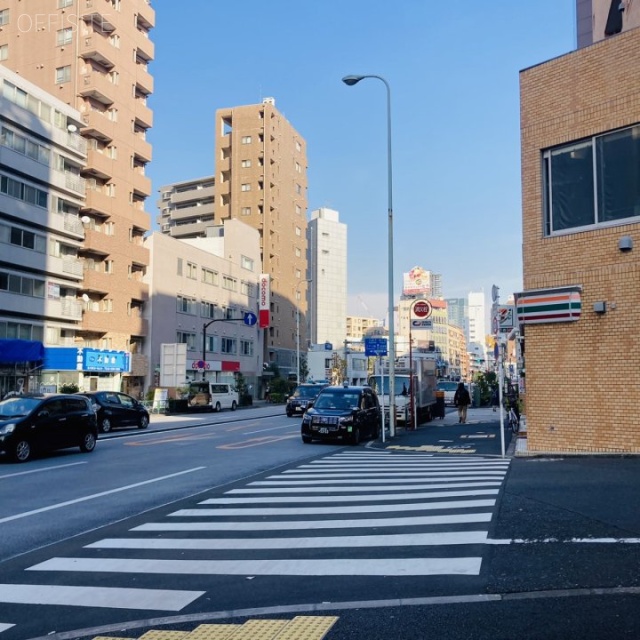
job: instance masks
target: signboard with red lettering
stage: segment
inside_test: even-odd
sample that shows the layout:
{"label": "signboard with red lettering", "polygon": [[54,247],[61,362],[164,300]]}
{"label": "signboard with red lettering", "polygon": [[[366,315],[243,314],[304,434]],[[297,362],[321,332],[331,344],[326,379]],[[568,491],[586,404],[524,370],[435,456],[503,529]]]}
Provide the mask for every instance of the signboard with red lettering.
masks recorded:
{"label": "signboard with red lettering", "polygon": [[266,328],[270,326],[270,276],[267,274],[261,274],[259,280],[259,327],[262,328]]}

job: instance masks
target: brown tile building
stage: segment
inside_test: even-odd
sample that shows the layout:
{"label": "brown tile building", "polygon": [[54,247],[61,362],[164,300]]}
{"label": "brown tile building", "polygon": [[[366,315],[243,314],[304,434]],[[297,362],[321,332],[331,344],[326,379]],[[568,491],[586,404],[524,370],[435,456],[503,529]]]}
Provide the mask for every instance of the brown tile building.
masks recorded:
{"label": "brown tile building", "polygon": [[[306,287],[307,269],[306,219],[307,201],[307,170],[306,143],[302,137],[276,108],[274,98],[265,98],[261,104],[242,106],[217,110],[215,117],[215,219],[218,224],[228,218],[237,218],[258,230],[260,234],[263,272],[271,277],[271,322],[265,337],[265,362],[277,363],[283,373],[294,372],[296,365],[296,315],[298,306],[301,318],[307,317]],[[303,319],[300,327],[307,326]]]}
{"label": "brown tile building", "polygon": [[[94,348],[132,351],[132,374],[125,380],[125,390],[136,390],[142,385],[147,366],[142,351],[147,329],[142,311],[149,294],[141,279],[149,262],[149,252],[143,245],[144,234],[150,229],[150,216],[145,210],[145,200],[151,193],[151,182],[145,175],[145,166],[151,159],[151,147],[144,137],[154,121],[146,99],[153,91],[153,80],[147,66],[154,56],[154,47],[148,36],[155,23],[155,14],[148,0],[33,0],[6,0],[0,8],[0,59],[4,65],[79,111],[84,125],[80,132],[87,140],[87,166],[82,172],[87,184],[86,203],[79,213],[86,228],[86,241],[79,254],[84,266],[83,294],[86,301],[81,329],[76,333],[76,344]],[[72,206],[60,197],[57,207],[65,213]]]}
{"label": "brown tile building", "polygon": [[[521,112],[524,294],[538,301],[530,310],[537,320],[524,323],[528,448],[529,452],[640,453],[640,335],[637,328],[640,303],[640,70],[640,30],[636,27],[521,72]],[[561,317],[559,299],[570,312]]]}

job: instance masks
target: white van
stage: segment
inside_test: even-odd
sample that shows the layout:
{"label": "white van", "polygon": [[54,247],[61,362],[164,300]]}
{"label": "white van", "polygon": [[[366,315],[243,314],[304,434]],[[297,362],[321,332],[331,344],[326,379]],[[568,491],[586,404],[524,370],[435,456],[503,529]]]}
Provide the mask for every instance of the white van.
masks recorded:
{"label": "white van", "polygon": [[220,412],[223,409],[230,409],[234,412],[237,408],[239,399],[237,390],[230,384],[204,381],[190,382],[188,396],[188,403],[190,408]]}

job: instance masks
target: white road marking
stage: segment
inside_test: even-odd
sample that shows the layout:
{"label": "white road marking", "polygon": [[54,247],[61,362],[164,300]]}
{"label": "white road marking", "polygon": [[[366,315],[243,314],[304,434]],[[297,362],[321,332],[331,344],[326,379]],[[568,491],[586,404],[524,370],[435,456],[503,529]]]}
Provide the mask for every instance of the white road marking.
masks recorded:
{"label": "white road marking", "polygon": [[574,538],[568,539],[546,538],[540,539],[493,539],[487,542],[496,545],[521,544],[547,544],[551,543],[562,544],[569,543],[574,544],[640,544],[640,538]]}
{"label": "white road marking", "polygon": [[15,604],[36,604],[99,607],[104,608],[164,610],[179,611],[204,594],[204,591],[157,590],[149,589],[121,588],[109,588],[81,586],[10,584],[0,584],[0,602]]}
{"label": "white road marking", "polygon": [[355,467],[359,468],[372,467],[383,469],[392,466],[395,468],[459,468],[506,468],[511,464],[498,461],[478,462],[471,461],[467,458],[459,459],[459,462],[434,462],[433,460],[417,461],[405,461],[393,463],[391,460],[377,461],[355,461],[335,460],[319,461],[305,465],[301,465],[295,469],[313,470],[317,471],[323,468],[348,467]]}
{"label": "white road marking", "polygon": [[487,531],[463,531],[459,532],[444,532],[380,535],[271,538],[250,539],[246,538],[229,539],[159,538],[108,538],[86,545],[85,548],[128,549],[173,550],[231,550],[296,549],[306,550],[348,548],[424,546],[473,544],[485,544],[487,537]]}
{"label": "white road marking", "polygon": [[[310,487],[271,487],[267,489],[233,489],[225,493],[225,495],[236,495],[241,494],[245,495],[249,493],[258,494],[266,494],[273,497],[277,502],[281,497],[273,495],[279,493],[301,493],[306,495],[312,493],[345,493],[349,492],[354,493],[366,493],[369,499],[373,502],[379,497],[371,493],[373,491],[404,491],[406,496],[411,496],[411,493],[406,493],[407,489],[432,489],[434,485],[426,484],[421,484],[407,488],[406,483],[398,487],[392,487],[383,484],[379,486],[353,487],[318,486]],[[477,490],[466,491],[453,493],[445,492],[442,496],[451,495],[460,495],[471,496],[490,493],[494,494],[499,492],[497,489],[486,490],[478,489]],[[470,486],[466,484],[464,485],[456,485],[456,488],[460,486]],[[479,484],[484,488],[488,484]],[[439,486],[444,488],[444,484]]]}
{"label": "white road marking", "polygon": [[502,471],[481,471],[442,472],[436,471],[429,472],[419,471],[389,472],[384,471],[372,472],[357,472],[343,473],[332,472],[330,473],[303,473],[287,475],[286,478],[309,479],[337,478],[352,479],[356,480],[360,478],[374,478],[383,479],[397,477],[409,476],[415,478],[425,478],[435,477],[443,481],[449,479],[453,480],[457,479],[464,480],[469,476],[473,477],[481,473],[483,477],[503,478],[506,474]]}
{"label": "white road marking", "polygon": [[0,524],[61,508],[75,504],[95,499],[157,482],[173,478],[207,468],[205,467],[197,467],[191,469],[159,477],[133,484],[67,501],[51,505],[41,508],[17,514],[0,519]]}
{"label": "white road marking", "polygon": [[302,501],[306,503],[341,502],[380,502],[387,501],[465,497],[480,495],[495,495],[499,494],[499,489],[474,489],[466,491],[420,492],[412,493],[372,494],[367,492],[363,495],[341,495],[309,496],[305,495],[301,497],[279,496],[274,495],[261,497],[257,496],[251,497],[240,497],[208,499],[198,503],[205,505],[223,505],[264,503],[268,504],[285,503],[298,503]]}
{"label": "white road marking", "polygon": [[[254,494],[263,493],[271,495],[275,493],[309,493],[330,492],[334,493],[345,492],[367,492],[396,490],[400,488],[386,485],[344,486],[344,481],[313,481],[309,483],[303,481],[290,483],[286,482],[280,483],[269,483],[269,488],[253,488],[258,484],[262,485],[265,483],[251,483],[247,489],[236,489],[225,492],[225,495],[236,494]],[[392,483],[402,483],[404,490],[445,489],[453,488],[457,489],[483,487],[500,486],[501,482],[490,481],[486,482],[464,482],[453,485],[449,484],[418,484],[412,485],[401,480],[394,479]],[[374,480],[369,480],[363,484],[378,482]]]}
{"label": "white road marking", "polygon": [[311,467],[307,465],[302,466],[289,470],[283,472],[283,475],[292,475],[312,473],[325,473],[340,472],[344,473],[348,472],[357,473],[364,471],[379,471],[383,473],[390,469],[399,471],[434,472],[450,471],[471,472],[477,473],[481,472],[505,474],[507,469],[503,466],[499,465],[479,465],[475,464],[469,465],[424,465],[404,464],[390,465],[386,464],[380,465],[376,464],[356,465],[351,464],[347,465],[333,465],[325,467]]}
{"label": "white road marking", "polygon": [[2,632],[9,629],[10,628],[11,628],[16,625],[15,624],[7,623],[0,623],[0,632]]}
{"label": "white road marking", "polygon": [[62,464],[60,465],[31,470],[24,471],[6,474],[0,476],[0,480],[8,478],[16,477],[26,475],[51,471],[55,471],[61,469],[74,466],[87,464],[87,462],[73,462],[75,463]]}
{"label": "white road marking", "polygon": [[100,572],[112,573],[143,574],[231,575],[274,576],[396,576],[453,575],[479,575],[482,559],[478,557],[428,558],[406,558],[303,560],[299,559],[283,560],[223,560],[219,561],[203,560],[174,560],[105,558],[101,559],[79,558],[53,558],[27,569],[37,571]]}
{"label": "white road marking", "polygon": [[214,522],[171,522],[147,523],[131,529],[131,531],[256,531],[281,530],[305,530],[328,529],[414,526],[490,522],[492,517],[492,512],[470,514],[454,514],[433,516],[343,520],[290,521]]}
{"label": "white road marking", "polygon": [[471,500],[465,501],[427,503],[409,503],[394,505],[338,506],[303,508],[250,508],[228,509],[185,509],[174,512],[168,515],[175,517],[208,517],[231,516],[261,516],[270,515],[280,516],[321,514],[326,515],[356,513],[370,513],[431,510],[477,508],[491,507],[495,506],[495,500]]}

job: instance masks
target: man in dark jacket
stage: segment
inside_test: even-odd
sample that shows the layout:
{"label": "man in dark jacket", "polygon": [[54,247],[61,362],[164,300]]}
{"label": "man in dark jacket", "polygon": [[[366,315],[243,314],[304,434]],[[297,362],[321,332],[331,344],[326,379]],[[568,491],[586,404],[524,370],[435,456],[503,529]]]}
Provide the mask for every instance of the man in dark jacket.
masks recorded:
{"label": "man in dark jacket", "polygon": [[466,423],[467,413],[468,406],[471,404],[471,399],[470,394],[463,382],[460,382],[454,395],[454,405],[458,408],[459,423]]}

